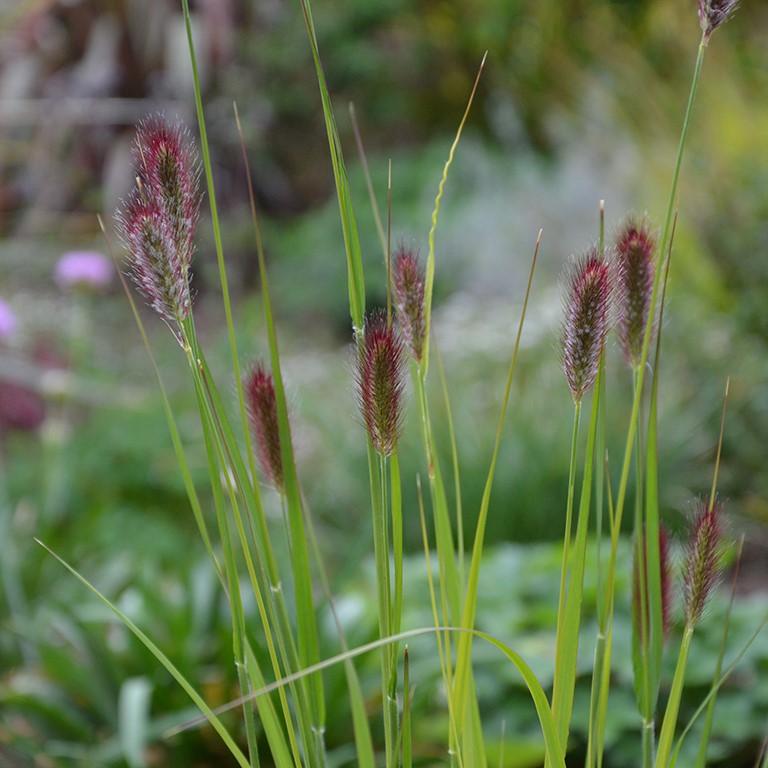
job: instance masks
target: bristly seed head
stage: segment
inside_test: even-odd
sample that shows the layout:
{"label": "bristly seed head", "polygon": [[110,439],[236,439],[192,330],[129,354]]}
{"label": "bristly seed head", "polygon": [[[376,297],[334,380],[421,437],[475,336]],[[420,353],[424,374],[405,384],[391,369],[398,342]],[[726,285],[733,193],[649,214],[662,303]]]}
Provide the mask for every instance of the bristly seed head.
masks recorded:
{"label": "bristly seed head", "polygon": [[723,504],[716,497],[711,507],[708,499],[699,499],[695,502],[688,541],[684,567],[684,578],[685,616],[687,625],[693,626],[700,621],[707,601],[720,576],[720,563],[723,552],[723,535],[724,531]]}
{"label": "bristly seed head", "polygon": [[393,270],[397,315],[401,329],[411,355],[416,362],[421,362],[423,352],[425,331],[424,304],[425,282],[424,270],[419,261],[418,252],[400,243],[394,255]]}
{"label": "bristly seed head", "polygon": [[364,423],[376,451],[383,457],[389,457],[396,449],[402,423],[404,390],[405,347],[401,337],[389,323],[385,312],[376,311],[367,318],[358,346],[355,373],[358,401]]}
{"label": "bristly seed head", "polygon": [[248,413],[257,460],[262,473],[278,492],[284,493],[284,477],[280,442],[279,425],[273,378],[261,362],[257,362],[244,378],[244,388]]}
{"label": "bristly seed head", "polygon": [[562,331],[562,357],[565,376],[575,402],[579,402],[594,384],[598,370],[600,356],[608,326],[611,283],[608,263],[599,254],[595,247],[573,262],[564,303],[565,315]]}
{"label": "bristly seed head", "polygon": [[168,124],[160,116],[153,116],[138,126],[134,148],[137,165],[137,186],[117,214],[118,231],[122,242],[128,251],[132,278],[140,291],[181,340],[180,326],[189,313],[191,305],[190,280],[190,265],[194,250],[194,234],[199,212],[198,169],[194,150],[186,133],[178,123]]}
{"label": "bristly seed head", "polygon": [[629,216],[617,234],[614,247],[616,256],[618,302],[619,308],[618,326],[620,341],[625,360],[631,368],[636,369],[641,363],[643,345],[650,309],[655,273],[655,263],[656,235],[652,232],[648,222]]}
{"label": "bristly seed head", "polygon": [[698,14],[701,26],[704,33],[705,40],[708,41],[714,31],[723,24],[734,14],[737,9],[739,4],[738,0],[698,0]]}

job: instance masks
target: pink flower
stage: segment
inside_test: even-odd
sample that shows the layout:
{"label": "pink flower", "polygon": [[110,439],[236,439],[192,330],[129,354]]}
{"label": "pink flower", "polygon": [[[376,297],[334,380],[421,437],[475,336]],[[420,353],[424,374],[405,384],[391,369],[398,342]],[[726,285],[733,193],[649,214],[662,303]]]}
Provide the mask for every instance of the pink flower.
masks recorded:
{"label": "pink flower", "polygon": [[18,324],[15,314],[7,303],[2,299],[0,299],[0,341],[6,340],[12,336],[15,331]]}
{"label": "pink flower", "polygon": [[61,289],[100,290],[109,286],[114,277],[114,268],[110,260],[104,254],[94,251],[71,251],[62,255],[56,265],[54,275],[57,284]]}

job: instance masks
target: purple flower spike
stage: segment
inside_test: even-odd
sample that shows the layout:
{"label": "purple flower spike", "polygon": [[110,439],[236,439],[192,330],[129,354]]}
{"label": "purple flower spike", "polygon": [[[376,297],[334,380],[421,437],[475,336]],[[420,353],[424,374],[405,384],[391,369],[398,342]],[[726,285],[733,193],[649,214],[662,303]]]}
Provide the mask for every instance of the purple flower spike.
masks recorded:
{"label": "purple flower spike", "polygon": [[0,299],[0,341],[4,341],[10,338],[14,333],[18,324],[15,314],[7,303],[2,299]]}
{"label": "purple flower spike", "polygon": [[190,265],[194,249],[194,236],[200,201],[197,185],[198,174],[195,154],[186,134],[178,124],[168,125],[160,117],[154,117],[139,126],[135,147],[137,162],[137,187],[118,214],[119,235],[130,256],[131,275],[139,290],[181,341],[181,326],[191,309]]}
{"label": "purple flower spike", "polygon": [[114,276],[114,269],[110,260],[101,253],[93,251],[72,251],[64,254],[58,261],[55,268],[54,277],[58,286],[63,289],[94,291],[102,290],[109,286]]}
{"label": "purple flower spike", "polygon": [[416,362],[421,362],[423,351],[425,332],[424,305],[425,281],[424,270],[419,262],[418,255],[415,251],[401,244],[394,253],[393,270],[397,316],[410,353]]}
{"label": "purple flower spike", "polygon": [[279,425],[276,403],[273,377],[259,361],[245,377],[244,387],[251,429],[258,462],[263,474],[279,493],[284,492],[284,477],[280,444]]}
{"label": "purple flower spike", "polygon": [[402,423],[404,388],[405,347],[401,337],[388,323],[386,313],[378,311],[367,318],[362,337],[359,341],[357,362],[355,374],[358,401],[365,426],[376,451],[383,457],[390,456],[396,449]]}
{"label": "purple flower spike", "polygon": [[594,247],[572,264],[568,288],[564,304],[565,312],[562,334],[562,357],[565,376],[575,402],[579,402],[594,384],[598,371],[600,355],[608,328],[609,304],[611,296],[611,286],[608,263],[599,256]]}
{"label": "purple flower spike", "polygon": [[692,627],[700,621],[708,598],[717,583],[720,573],[720,562],[723,549],[722,541],[724,529],[723,514],[723,504],[716,497],[711,507],[708,499],[699,499],[695,502],[687,548],[684,570],[685,623]]}
{"label": "purple flower spike", "polygon": [[621,346],[627,364],[634,369],[640,365],[646,328],[649,316],[655,273],[654,253],[656,248],[656,238],[647,222],[629,217],[618,232],[615,244],[620,300],[618,327]]}

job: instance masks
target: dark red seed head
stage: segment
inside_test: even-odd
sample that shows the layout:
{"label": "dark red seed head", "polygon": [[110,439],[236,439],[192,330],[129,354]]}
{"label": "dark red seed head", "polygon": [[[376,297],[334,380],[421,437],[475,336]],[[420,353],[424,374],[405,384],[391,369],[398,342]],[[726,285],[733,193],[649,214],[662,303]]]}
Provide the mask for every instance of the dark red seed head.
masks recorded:
{"label": "dark red seed head", "polygon": [[596,248],[591,248],[588,252],[573,262],[570,272],[564,305],[565,315],[562,331],[562,354],[563,366],[567,382],[575,402],[579,402],[594,384],[597,375],[600,356],[608,326],[611,285],[609,265],[599,255]]}
{"label": "dark red seed head", "polygon": [[376,451],[384,457],[391,455],[396,449],[402,422],[404,390],[405,347],[401,337],[389,323],[385,312],[376,311],[367,318],[358,346],[355,374],[358,401],[364,423]]}
{"label": "dark red seed head", "polygon": [[622,226],[616,237],[614,248],[616,256],[618,307],[618,327],[621,346],[627,365],[636,369],[641,363],[643,345],[650,309],[655,273],[655,262],[656,236],[646,221],[629,217]]}
{"label": "dark red seed head", "polygon": [[256,455],[262,475],[280,492],[284,492],[284,477],[280,442],[279,425],[273,378],[260,361],[245,375],[244,388],[248,413]]}
{"label": "dark red seed head", "polygon": [[421,361],[423,352],[425,331],[424,306],[425,276],[416,251],[401,244],[397,249],[393,258],[393,277],[395,292],[397,315],[402,332],[411,355],[417,362]]}

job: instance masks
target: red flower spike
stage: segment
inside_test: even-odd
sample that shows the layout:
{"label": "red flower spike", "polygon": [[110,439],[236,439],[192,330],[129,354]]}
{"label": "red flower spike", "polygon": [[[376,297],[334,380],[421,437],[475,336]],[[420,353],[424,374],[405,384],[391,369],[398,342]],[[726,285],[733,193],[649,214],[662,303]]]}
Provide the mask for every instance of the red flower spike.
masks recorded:
{"label": "red flower spike", "polygon": [[370,315],[365,324],[362,337],[359,341],[355,374],[358,401],[364,423],[376,451],[383,457],[389,456],[395,451],[402,423],[404,390],[405,347],[401,337],[387,322],[386,313],[378,311]]}
{"label": "red flower spike", "polygon": [[562,333],[562,354],[563,366],[567,382],[575,402],[579,402],[594,384],[597,375],[600,355],[608,326],[609,306],[611,295],[611,283],[608,263],[598,255],[597,249],[593,247],[583,256],[574,262],[571,269],[567,294],[564,302],[565,316]]}
{"label": "red flower spike", "polygon": [[393,278],[395,290],[397,316],[407,345],[411,355],[416,362],[421,362],[423,352],[425,332],[424,305],[425,281],[424,271],[420,263],[416,252],[401,244],[394,253],[393,270]]}
{"label": "red flower spike", "polygon": [[684,590],[686,623],[692,626],[700,621],[708,598],[717,583],[720,573],[719,567],[722,553],[723,524],[723,504],[716,498],[710,509],[709,500],[698,499],[695,503],[684,568]]}
{"label": "red flower spike", "polygon": [[245,377],[244,386],[249,419],[257,458],[262,474],[281,494],[284,490],[284,477],[280,444],[279,426],[273,378],[259,361]]}
{"label": "red flower spike", "polygon": [[656,247],[656,237],[647,222],[629,217],[619,231],[615,243],[618,291],[620,296],[618,326],[620,341],[625,360],[630,367],[636,368],[640,365],[645,332],[649,315],[655,272],[654,252]]}

